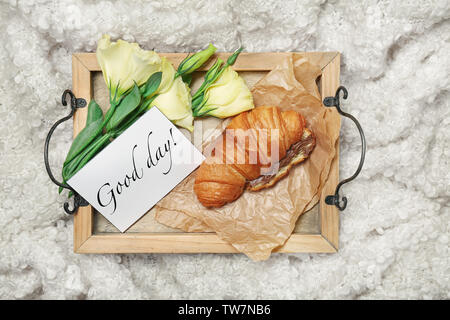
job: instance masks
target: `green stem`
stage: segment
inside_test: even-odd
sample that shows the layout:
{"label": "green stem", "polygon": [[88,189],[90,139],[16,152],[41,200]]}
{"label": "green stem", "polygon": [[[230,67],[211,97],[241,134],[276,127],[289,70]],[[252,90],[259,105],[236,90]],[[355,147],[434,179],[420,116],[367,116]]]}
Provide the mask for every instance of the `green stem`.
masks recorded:
{"label": "green stem", "polygon": [[192,98],[194,100],[204,92],[207,86],[208,85],[217,79],[216,75],[221,66],[223,62],[221,59],[217,59],[217,60],[213,66],[209,69],[205,75],[204,79],[205,79],[201,86],[200,87],[196,92]]}
{"label": "green stem", "polygon": [[117,137],[121,134],[137,120],[145,111],[146,110],[141,110],[138,112],[129,119],[122,125],[111,133],[113,139]]}
{"label": "green stem", "polygon": [[193,99],[192,100],[192,109],[195,110],[196,110],[203,100],[204,96],[203,94]]}

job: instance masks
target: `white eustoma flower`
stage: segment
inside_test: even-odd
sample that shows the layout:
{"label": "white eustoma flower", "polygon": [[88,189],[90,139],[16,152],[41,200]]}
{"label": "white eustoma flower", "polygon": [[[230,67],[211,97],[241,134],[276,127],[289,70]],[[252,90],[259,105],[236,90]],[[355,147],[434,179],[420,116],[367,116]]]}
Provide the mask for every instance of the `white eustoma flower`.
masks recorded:
{"label": "white eustoma flower", "polygon": [[121,40],[111,43],[109,35],[105,35],[98,41],[97,55],[98,62],[101,67],[104,79],[110,91],[110,95],[111,103],[117,103],[122,95],[133,86],[134,82],[139,86],[145,83],[153,73],[161,71],[162,75],[160,86],[150,98],[155,95],[158,95],[149,106],[157,106],[166,116],[170,120],[177,125],[193,131],[193,118],[191,106],[191,101],[190,88],[182,81],[181,77],[175,77],[176,71],[171,63],[165,57],[161,57],[153,51],[142,50],[137,43],[131,43]]}
{"label": "white eustoma flower", "polygon": [[182,80],[180,76],[172,80],[171,86],[163,93],[158,93],[158,95],[151,104],[151,106],[156,106],[172,121],[177,125],[185,128],[192,132],[193,130],[193,118],[191,106],[191,101],[190,88]]}
{"label": "white eustoma flower", "polygon": [[206,89],[204,99],[206,103],[203,110],[211,110],[206,114],[220,118],[226,118],[254,108],[253,99],[252,95],[245,82],[231,66],[228,66],[220,76],[215,83]]}
{"label": "white eustoma flower", "polygon": [[161,59],[158,54],[153,51],[142,50],[137,43],[131,43],[121,40],[111,43],[109,35],[104,35],[98,42],[96,54],[98,62],[102,70],[103,76],[107,86],[110,90],[110,98],[112,102],[117,102],[121,95],[122,95],[133,86],[134,82],[139,86],[146,82],[149,77],[154,73],[161,70]]}
{"label": "white eustoma flower", "polygon": [[161,57],[161,69],[158,71],[162,71],[162,78],[161,83],[156,93],[161,94],[167,92],[171,87],[174,80],[176,71],[175,70],[172,64],[165,57]]}

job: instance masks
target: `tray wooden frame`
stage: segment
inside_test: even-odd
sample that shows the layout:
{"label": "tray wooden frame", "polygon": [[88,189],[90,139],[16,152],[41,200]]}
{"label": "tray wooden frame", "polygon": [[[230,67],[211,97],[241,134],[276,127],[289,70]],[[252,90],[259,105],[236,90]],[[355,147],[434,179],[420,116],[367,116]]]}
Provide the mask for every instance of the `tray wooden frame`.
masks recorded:
{"label": "tray wooden frame", "polygon": [[[94,212],[92,206],[81,207],[74,216],[74,253],[81,253],[237,253],[236,249],[222,240],[215,233],[109,233],[93,234]],[[320,199],[320,234],[292,234],[283,246],[278,248],[273,252],[288,252],[331,253],[337,252],[339,245],[339,212],[335,206],[329,206],[324,203],[325,195],[334,194],[334,190],[339,180],[339,153],[332,165],[329,178],[323,189]],[[73,91],[76,96],[89,101],[93,95],[92,72],[101,71],[94,53],[74,53],[72,57]],[[322,98],[326,96],[334,96],[335,92],[339,85],[340,67],[340,52],[307,52],[306,54],[309,60],[319,65],[322,69],[322,75],[320,83]],[[237,71],[271,71],[285,53],[271,53],[242,53],[234,66]],[[73,133],[75,137],[84,127],[87,114],[87,107],[76,111],[73,122]],[[187,53],[162,53],[159,55],[166,56],[176,67]],[[228,57],[229,53],[216,54],[224,60]],[[204,66],[203,70],[209,68],[210,64]],[[339,139],[336,146],[339,152]]]}

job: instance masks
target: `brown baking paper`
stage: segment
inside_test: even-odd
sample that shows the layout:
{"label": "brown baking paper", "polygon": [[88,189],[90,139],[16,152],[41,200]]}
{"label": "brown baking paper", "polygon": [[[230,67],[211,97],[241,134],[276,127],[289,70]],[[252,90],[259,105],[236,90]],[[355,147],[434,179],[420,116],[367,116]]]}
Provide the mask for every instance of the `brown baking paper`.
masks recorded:
{"label": "brown baking paper", "polygon": [[[217,209],[207,209],[200,204],[193,190],[195,171],[190,175],[157,204],[155,218],[160,223],[189,232],[208,232],[215,231],[219,237],[254,260],[264,260],[269,257],[273,249],[284,244],[291,234],[300,215],[314,206],[319,199],[321,190],[328,176],[332,161],[336,154],[335,145],[339,136],[340,120],[338,113],[323,106],[316,82],[321,73],[320,67],[312,64],[301,54],[294,53],[286,56],[282,63],[256,83],[252,90],[255,106],[277,106],[284,110],[295,110],[302,113],[307,121],[307,126],[316,134],[316,146],[307,160],[291,169],[289,175],[278,182],[274,187],[255,192],[245,191],[242,196],[235,201]],[[218,134],[225,128],[228,121],[219,126]],[[204,148],[210,141],[203,143]]]}

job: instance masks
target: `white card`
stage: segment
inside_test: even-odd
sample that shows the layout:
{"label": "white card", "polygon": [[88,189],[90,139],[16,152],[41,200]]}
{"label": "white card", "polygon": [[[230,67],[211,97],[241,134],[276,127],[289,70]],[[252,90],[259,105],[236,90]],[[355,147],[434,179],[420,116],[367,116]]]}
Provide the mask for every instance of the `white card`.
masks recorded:
{"label": "white card", "polygon": [[81,170],[68,180],[68,184],[94,207],[100,213],[122,232],[126,230],[187,176],[200,165],[205,158],[196,148],[161,112],[157,107],[153,107],[142,116],[138,120],[85,165]]}

